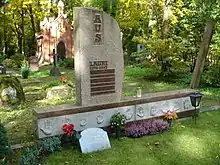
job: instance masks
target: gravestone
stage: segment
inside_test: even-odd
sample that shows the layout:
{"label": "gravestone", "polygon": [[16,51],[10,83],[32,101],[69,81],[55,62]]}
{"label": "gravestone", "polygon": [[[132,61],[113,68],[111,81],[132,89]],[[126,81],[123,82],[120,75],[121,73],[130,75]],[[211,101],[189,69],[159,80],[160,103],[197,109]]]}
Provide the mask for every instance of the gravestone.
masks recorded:
{"label": "gravestone", "polygon": [[75,8],[74,25],[75,41],[74,45],[75,55],[74,62],[75,60],[76,94],[77,98],[76,99],[78,105],[87,105],[107,103],[111,103],[116,102],[121,100],[122,90],[122,85],[124,68],[123,53],[120,28],[118,24],[111,16],[104,12],[95,9],[87,8]]}
{"label": "gravestone", "polygon": [[39,71],[39,69],[38,58],[34,56],[31,56],[29,59],[29,69],[32,71]]}
{"label": "gravestone", "polygon": [[111,148],[111,146],[108,137],[107,132],[99,128],[89,128],[81,132],[81,136],[80,140],[79,140],[82,153],[87,153],[91,152],[100,151],[106,149]]}
{"label": "gravestone", "polygon": [[4,65],[2,64],[0,64],[0,74],[6,74],[6,69]]}

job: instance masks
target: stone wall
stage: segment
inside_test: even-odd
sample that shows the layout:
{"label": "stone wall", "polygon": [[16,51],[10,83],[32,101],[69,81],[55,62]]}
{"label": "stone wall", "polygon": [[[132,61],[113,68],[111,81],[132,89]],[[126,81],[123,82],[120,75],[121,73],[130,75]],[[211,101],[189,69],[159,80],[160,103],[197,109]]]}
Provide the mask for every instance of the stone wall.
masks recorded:
{"label": "stone wall", "polygon": [[65,105],[55,106],[38,109],[34,109],[34,112],[37,119],[37,129],[38,137],[41,138],[62,134],[62,125],[65,123],[72,123],[75,125],[75,129],[78,131],[93,127],[105,127],[110,125],[110,119],[113,114],[120,112],[127,116],[127,122],[129,122],[163,116],[168,110],[175,111],[178,113],[190,111],[194,109],[191,105],[190,99],[189,95],[197,91],[194,90],[186,90],[180,90],[164,92],[151,93],[144,95],[140,98],[128,97],[119,102],[97,105],[87,106]]}

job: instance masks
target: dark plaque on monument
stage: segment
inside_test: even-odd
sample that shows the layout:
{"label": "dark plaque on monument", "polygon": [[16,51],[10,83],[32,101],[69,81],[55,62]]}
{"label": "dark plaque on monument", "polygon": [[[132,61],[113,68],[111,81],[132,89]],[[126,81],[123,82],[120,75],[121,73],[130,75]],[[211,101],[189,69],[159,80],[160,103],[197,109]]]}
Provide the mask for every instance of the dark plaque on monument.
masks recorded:
{"label": "dark plaque on monument", "polygon": [[98,95],[108,94],[111,93],[115,93],[115,69],[108,69],[108,62],[106,61],[90,61],[90,76],[91,92],[91,96]]}

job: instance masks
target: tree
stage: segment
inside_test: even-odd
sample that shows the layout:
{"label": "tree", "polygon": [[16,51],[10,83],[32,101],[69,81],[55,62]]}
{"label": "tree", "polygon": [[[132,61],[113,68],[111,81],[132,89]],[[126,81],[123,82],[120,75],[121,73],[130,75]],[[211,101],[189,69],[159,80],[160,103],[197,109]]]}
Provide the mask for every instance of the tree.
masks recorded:
{"label": "tree", "polygon": [[200,11],[201,16],[203,16],[204,20],[206,23],[206,24],[202,41],[201,42],[199,51],[196,63],[192,77],[192,79],[190,85],[191,88],[195,88],[199,87],[201,76],[204,68],[205,62],[205,60],[209,51],[209,49],[216,23],[219,18],[219,1],[213,0],[199,0],[197,5],[199,5]]}

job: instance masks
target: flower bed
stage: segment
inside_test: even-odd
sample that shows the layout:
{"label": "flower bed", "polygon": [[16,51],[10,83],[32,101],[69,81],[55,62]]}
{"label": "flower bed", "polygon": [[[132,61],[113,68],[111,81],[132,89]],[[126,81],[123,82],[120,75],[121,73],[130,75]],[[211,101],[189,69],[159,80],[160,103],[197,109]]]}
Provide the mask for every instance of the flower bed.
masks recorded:
{"label": "flower bed", "polygon": [[168,128],[169,127],[167,122],[162,120],[139,120],[141,121],[132,122],[134,123],[129,123],[125,125],[125,136],[130,137],[136,138],[141,137],[145,135],[150,135],[160,133],[166,131]]}

